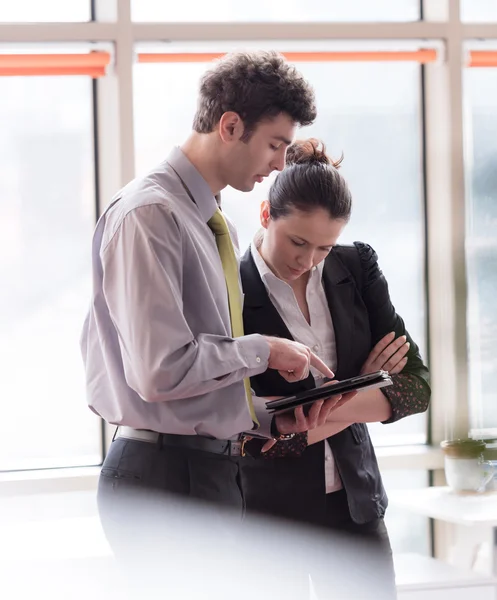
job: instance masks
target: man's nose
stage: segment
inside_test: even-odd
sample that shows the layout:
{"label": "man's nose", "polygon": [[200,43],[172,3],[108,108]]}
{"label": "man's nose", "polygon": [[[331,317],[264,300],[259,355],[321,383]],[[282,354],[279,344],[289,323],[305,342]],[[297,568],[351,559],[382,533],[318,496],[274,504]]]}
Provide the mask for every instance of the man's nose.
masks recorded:
{"label": "man's nose", "polygon": [[272,169],[274,170],[281,171],[284,169],[286,162],[286,149],[285,151],[279,152],[277,154],[271,164]]}

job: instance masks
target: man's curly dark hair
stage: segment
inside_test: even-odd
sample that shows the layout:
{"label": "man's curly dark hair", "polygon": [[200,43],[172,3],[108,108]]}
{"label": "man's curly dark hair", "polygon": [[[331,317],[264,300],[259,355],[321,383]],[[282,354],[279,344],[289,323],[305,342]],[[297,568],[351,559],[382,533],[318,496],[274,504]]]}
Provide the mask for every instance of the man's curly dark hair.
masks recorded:
{"label": "man's curly dark hair", "polygon": [[311,124],[316,119],[316,110],[314,92],[312,88],[294,66],[290,64],[278,53],[274,51],[247,52],[232,53],[225,56],[203,75],[200,85],[200,92],[197,110],[193,124],[194,131],[201,133],[211,133],[225,112],[232,111],[239,115],[245,126],[244,139],[248,139],[260,121],[285,113],[297,124],[303,126]]}

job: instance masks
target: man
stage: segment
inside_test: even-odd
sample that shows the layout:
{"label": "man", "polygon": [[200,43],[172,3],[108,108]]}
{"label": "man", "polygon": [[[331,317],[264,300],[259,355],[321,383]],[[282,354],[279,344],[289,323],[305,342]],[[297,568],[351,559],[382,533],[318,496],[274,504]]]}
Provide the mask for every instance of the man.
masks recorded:
{"label": "man", "polygon": [[265,400],[251,395],[247,380],[271,367],[291,382],[306,378],[311,364],[330,377],[334,376],[324,363],[305,346],[287,340],[256,335],[244,336],[240,328],[241,300],[233,241],[237,236],[219,209],[215,198],[226,185],[248,192],[269,174],[284,167],[286,148],[292,142],[296,126],[310,124],[316,116],[313,91],[299,73],[275,52],[235,53],[218,62],[203,76],[193,130],[186,142],[143,179],[135,180],[118,193],[98,223],[93,242],[93,298],[82,336],[82,351],[86,367],[89,404],[93,411],[110,423],[120,426],[103,465],[99,486],[100,498],[128,492],[127,487],[168,492],[242,509],[243,501],[237,474],[238,460],[243,460],[244,432],[270,439],[311,429],[323,423],[338,398],[315,403],[307,417],[300,408],[296,413],[272,418],[265,412]]}

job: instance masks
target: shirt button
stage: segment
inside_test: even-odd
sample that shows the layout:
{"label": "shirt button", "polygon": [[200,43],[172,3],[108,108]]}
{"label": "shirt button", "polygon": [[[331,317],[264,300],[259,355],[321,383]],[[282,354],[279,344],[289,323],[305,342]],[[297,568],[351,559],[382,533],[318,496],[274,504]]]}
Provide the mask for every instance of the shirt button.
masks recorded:
{"label": "shirt button", "polygon": [[313,349],[316,353],[319,349],[319,344],[318,346],[317,344],[313,346]]}
{"label": "shirt button", "polygon": [[261,362],[261,359],[258,355],[256,358],[256,362],[259,363]]}
{"label": "shirt button", "polygon": [[326,456],[326,461],[331,461],[331,456],[327,455],[329,456]]}

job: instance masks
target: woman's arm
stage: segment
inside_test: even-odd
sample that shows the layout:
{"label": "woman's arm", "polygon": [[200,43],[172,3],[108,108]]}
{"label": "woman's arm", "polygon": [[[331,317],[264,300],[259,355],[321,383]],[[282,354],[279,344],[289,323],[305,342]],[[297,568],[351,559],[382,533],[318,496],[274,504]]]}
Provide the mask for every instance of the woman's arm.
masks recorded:
{"label": "woman's arm", "polygon": [[332,411],[324,425],[308,432],[308,445],[316,443],[334,435],[345,429],[354,423],[363,423],[385,421],[391,418],[392,412],[392,408],[389,402],[379,389],[373,389],[360,392],[354,397],[338,408]]}
{"label": "woman's arm", "polygon": [[371,390],[359,391],[355,397],[331,412],[327,419],[328,422],[367,423],[386,421],[392,417],[392,406],[380,389],[369,389]]}
{"label": "woman's arm", "polygon": [[354,245],[359,256],[363,276],[362,297],[368,311],[373,343],[375,346],[387,333],[394,332],[396,339],[402,336],[406,336],[406,342],[410,344],[407,354],[407,362],[401,373],[413,375],[419,379],[421,384],[427,389],[429,398],[429,373],[420,355],[419,348],[406,329],[404,321],[394,308],[389,293],[388,284],[378,264],[378,257],[375,251],[367,244],[355,241]]}
{"label": "woman's arm", "polygon": [[[378,264],[378,257],[375,251],[369,245],[356,241],[354,245],[358,255],[362,273],[361,295],[368,312],[373,344],[377,348],[387,335],[393,333],[395,339],[405,341],[404,349],[408,348],[400,373],[397,369],[392,370],[393,385],[382,389],[380,393],[384,396],[391,407],[391,415],[385,419],[380,419],[385,423],[394,422],[404,417],[425,411],[428,407],[430,398],[429,373],[420,355],[419,348],[407,331],[403,320],[397,313],[392,303],[389,293],[388,284]],[[391,369],[391,363],[379,368]]]}
{"label": "woman's arm", "polygon": [[333,422],[329,421],[324,425],[308,432],[307,437],[307,445],[311,445],[326,439],[333,436],[342,431],[351,425],[353,423],[339,422]]}
{"label": "woman's arm", "polygon": [[362,391],[342,406],[333,411],[329,416],[326,424],[308,433],[308,444],[312,444],[333,436],[354,423],[381,422],[385,424],[393,422],[407,416],[422,412],[426,409],[429,403],[429,392],[425,384],[417,377],[411,374],[399,374],[392,377],[394,384],[386,388]]}

